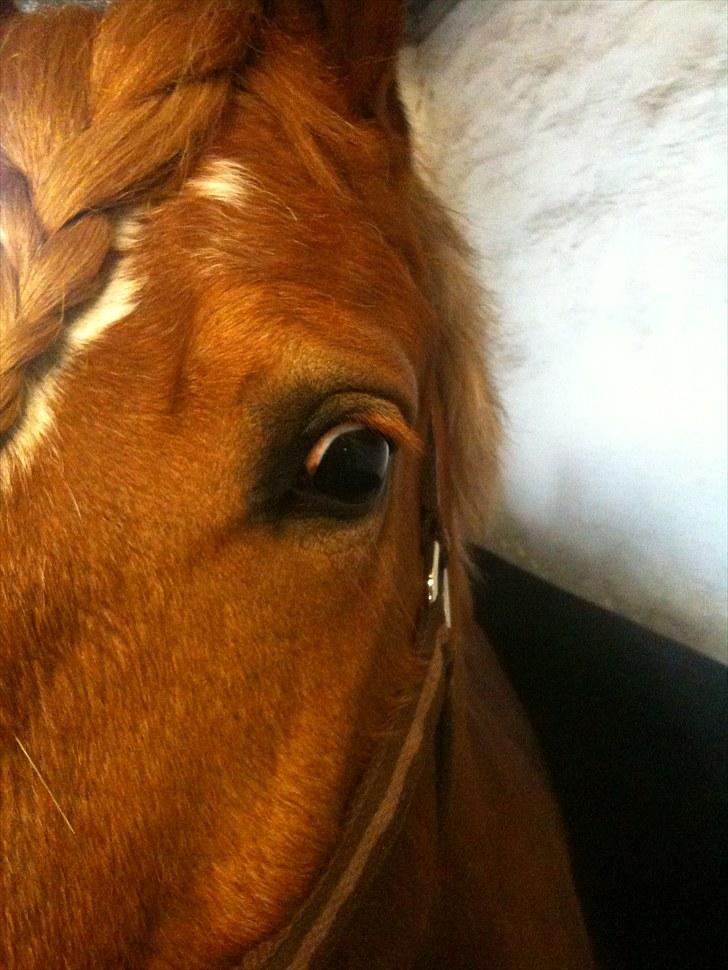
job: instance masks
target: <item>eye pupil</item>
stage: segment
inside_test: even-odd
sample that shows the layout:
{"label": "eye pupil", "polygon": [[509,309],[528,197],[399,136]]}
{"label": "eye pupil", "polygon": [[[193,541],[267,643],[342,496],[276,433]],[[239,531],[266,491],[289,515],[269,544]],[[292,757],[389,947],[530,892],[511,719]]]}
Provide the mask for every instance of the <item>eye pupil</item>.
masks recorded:
{"label": "eye pupil", "polygon": [[390,446],[386,438],[378,432],[364,427],[344,432],[335,437],[328,446],[310,477],[311,483],[318,493],[341,502],[354,505],[370,501],[379,494],[385,482],[390,459]]}

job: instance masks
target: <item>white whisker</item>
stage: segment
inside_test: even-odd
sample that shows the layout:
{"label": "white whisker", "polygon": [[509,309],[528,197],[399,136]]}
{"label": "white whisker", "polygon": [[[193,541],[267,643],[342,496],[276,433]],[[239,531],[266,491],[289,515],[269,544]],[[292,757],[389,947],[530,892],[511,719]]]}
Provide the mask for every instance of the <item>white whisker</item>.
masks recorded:
{"label": "white whisker", "polygon": [[36,775],[51,799],[55,807],[63,819],[70,831],[75,835],[75,831],[69,819],[46,782],[37,766],[34,762],[29,753],[18,737],[14,735],[15,740],[21,751],[31,766]]}

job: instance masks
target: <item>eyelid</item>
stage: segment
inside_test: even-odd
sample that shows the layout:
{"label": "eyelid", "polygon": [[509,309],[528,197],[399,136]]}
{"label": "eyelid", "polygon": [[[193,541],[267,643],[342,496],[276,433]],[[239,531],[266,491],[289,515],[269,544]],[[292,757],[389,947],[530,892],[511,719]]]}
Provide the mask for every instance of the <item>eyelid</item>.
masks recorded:
{"label": "eyelid", "polygon": [[307,456],[305,464],[310,476],[314,473],[320,461],[330,445],[338,436],[364,428],[377,432],[387,439],[393,445],[421,455],[422,445],[420,437],[401,420],[393,416],[370,411],[365,411],[358,414],[353,414],[350,419],[334,425],[320,437]]}
{"label": "eyelid", "polygon": [[331,430],[341,425],[355,422],[380,433],[390,439],[392,444],[420,455],[425,449],[419,435],[411,428],[400,408],[395,402],[385,398],[376,396],[371,392],[347,390],[328,397],[309,422],[306,432],[314,439],[318,439]]}
{"label": "eyelid", "polygon": [[337,437],[350,431],[354,431],[359,430],[362,426],[362,422],[358,421],[349,421],[335,425],[319,438],[314,447],[309,453],[305,462],[307,473],[312,476],[318,467],[329,446]]}
{"label": "eyelid", "polygon": [[364,409],[349,416],[349,422],[357,422],[373,430],[381,433],[395,444],[418,455],[423,454],[424,446],[420,436],[400,417],[392,413],[386,413],[373,409]]}

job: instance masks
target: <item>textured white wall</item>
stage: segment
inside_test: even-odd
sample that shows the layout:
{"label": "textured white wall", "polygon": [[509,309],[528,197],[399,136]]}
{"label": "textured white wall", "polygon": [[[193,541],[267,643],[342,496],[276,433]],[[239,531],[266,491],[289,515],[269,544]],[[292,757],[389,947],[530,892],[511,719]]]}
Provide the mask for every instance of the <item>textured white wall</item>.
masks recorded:
{"label": "textured white wall", "polygon": [[509,559],[577,593],[717,657],[725,658],[728,538],[727,522],[726,275],[727,198],[726,2],[720,0],[463,0],[421,46],[404,51],[401,75],[422,162],[446,203],[466,216],[466,230],[482,258],[482,277],[493,294],[501,328],[493,362],[507,417],[503,495],[486,543]]}

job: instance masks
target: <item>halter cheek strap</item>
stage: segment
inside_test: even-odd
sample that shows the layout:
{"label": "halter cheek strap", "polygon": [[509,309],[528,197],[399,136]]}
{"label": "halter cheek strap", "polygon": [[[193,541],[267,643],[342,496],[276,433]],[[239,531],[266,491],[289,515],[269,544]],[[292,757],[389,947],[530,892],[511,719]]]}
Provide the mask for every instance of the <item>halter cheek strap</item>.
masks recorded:
{"label": "halter cheek strap", "polygon": [[422,683],[410,703],[399,712],[398,718],[371,762],[358,789],[342,837],[326,871],[287,926],[282,931],[247,954],[238,970],[301,970],[323,966],[350,919],[357,902],[383,864],[402,827],[423,767],[431,751],[447,689],[450,661],[449,651],[450,617],[446,538],[440,525],[434,445],[432,441],[423,486],[422,532],[425,561],[430,563],[416,636],[416,651],[426,665]]}

